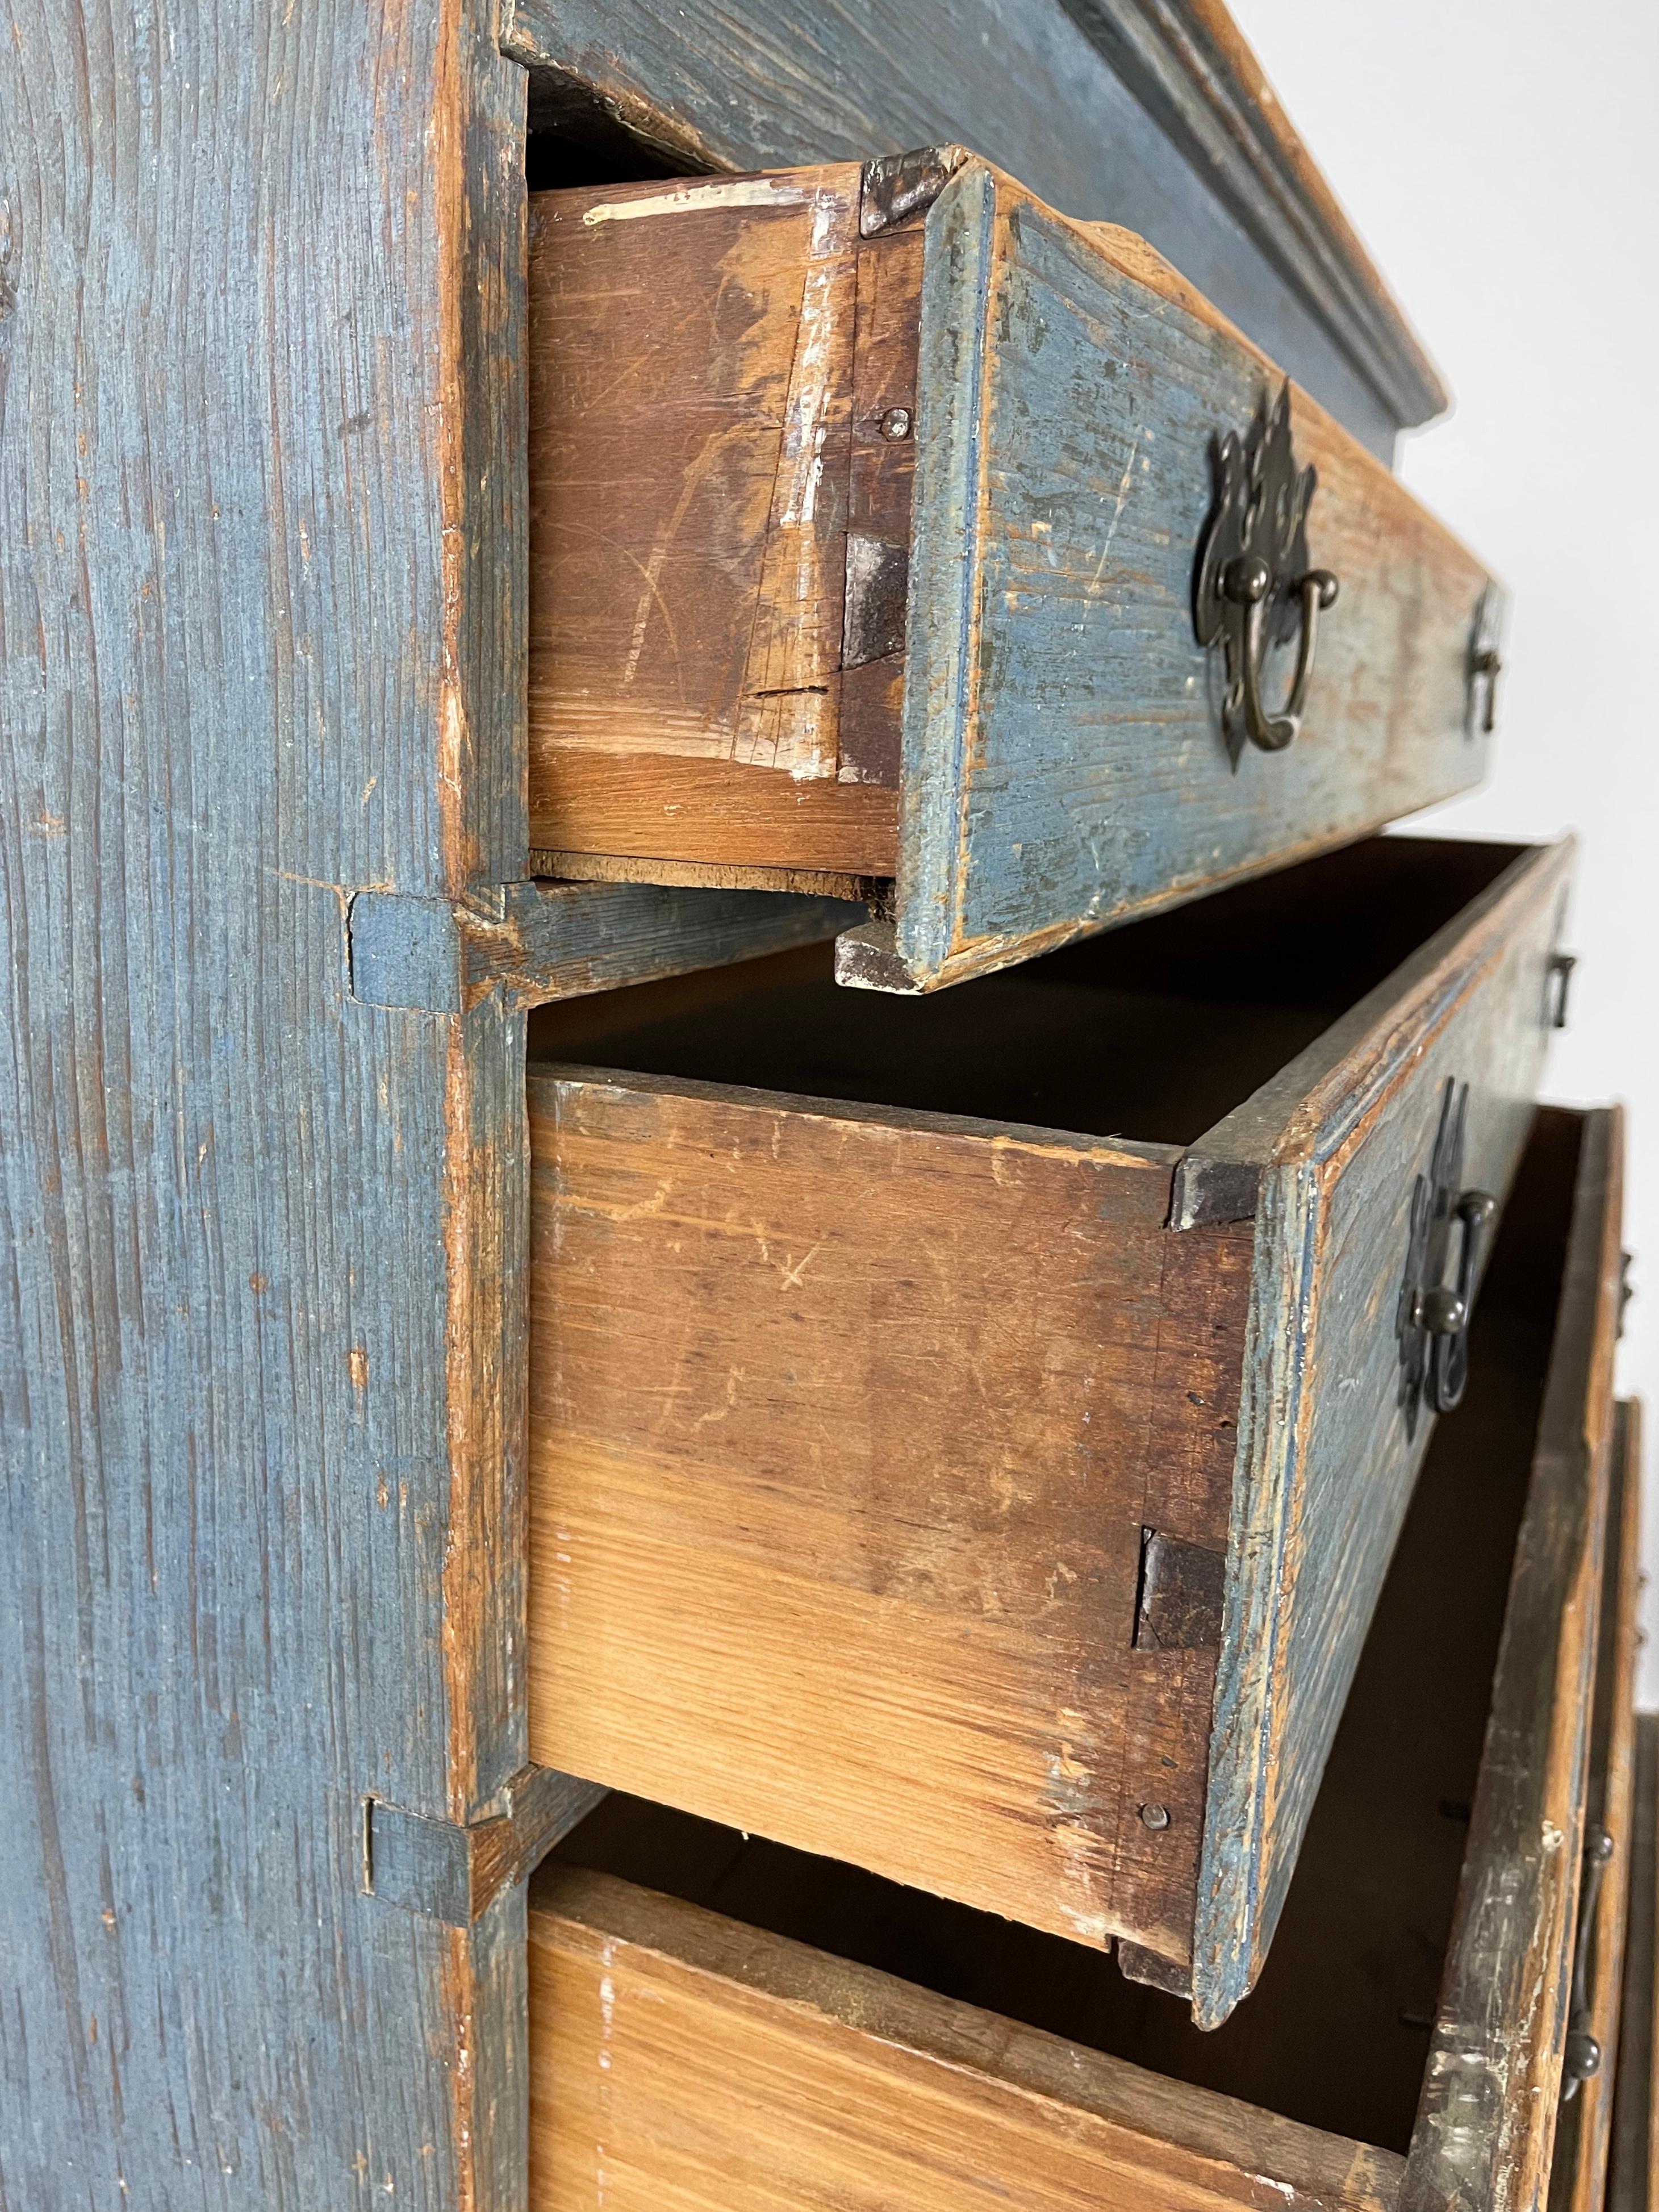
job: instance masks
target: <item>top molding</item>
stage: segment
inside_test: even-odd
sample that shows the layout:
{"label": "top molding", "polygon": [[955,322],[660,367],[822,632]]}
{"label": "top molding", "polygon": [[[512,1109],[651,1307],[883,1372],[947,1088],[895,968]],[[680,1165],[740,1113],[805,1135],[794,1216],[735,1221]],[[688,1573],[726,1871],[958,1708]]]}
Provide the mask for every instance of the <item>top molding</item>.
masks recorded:
{"label": "top molding", "polygon": [[577,165],[557,182],[613,180],[669,170],[747,171],[871,158],[954,141],[970,148],[1077,220],[1107,220],[1139,233],[1376,453],[1390,456],[1395,434],[1444,410],[1449,393],[1219,0],[849,0],[829,15],[806,0],[509,0],[502,47],[531,70],[531,128],[557,131]]}
{"label": "top molding", "polygon": [[1404,428],[1428,421],[1450,405],[1450,395],[1393,295],[1292,125],[1251,50],[1218,0],[1060,0],[1069,14],[1142,106],[1238,218],[1266,255],[1338,331],[1345,348]]}

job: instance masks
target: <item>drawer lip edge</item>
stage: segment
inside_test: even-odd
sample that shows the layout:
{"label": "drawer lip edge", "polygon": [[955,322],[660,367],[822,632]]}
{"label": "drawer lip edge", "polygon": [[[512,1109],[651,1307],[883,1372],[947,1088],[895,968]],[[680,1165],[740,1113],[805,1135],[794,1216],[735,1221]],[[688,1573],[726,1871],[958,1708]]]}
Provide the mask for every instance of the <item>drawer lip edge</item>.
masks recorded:
{"label": "drawer lip edge", "polygon": [[[1393,1063],[1408,1056],[1413,1045],[1402,1033],[1408,1022],[1417,1036],[1433,1027],[1432,1006],[1451,1004],[1508,937],[1513,911],[1571,882],[1578,842],[1571,833],[1553,842],[1528,846],[1491,884],[1262,1086],[1186,1149],[1185,1159],[1198,1166],[1266,1166],[1328,1152],[1358,1120],[1364,1104],[1353,1085],[1338,1077],[1363,1060]],[[1455,952],[1461,956],[1435,988],[1435,976]]]}
{"label": "drawer lip edge", "polygon": [[878,1105],[787,1091],[574,1062],[533,1060],[527,1064],[526,1079],[533,1109],[537,1091],[578,1085],[744,1107],[805,1119],[848,1121],[911,1133],[951,1137],[1047,1154],[1066,1153],[1092,1163],[1172,1170],[1183,1154],[1182,1146],[1108,1136],[922,1109]]}

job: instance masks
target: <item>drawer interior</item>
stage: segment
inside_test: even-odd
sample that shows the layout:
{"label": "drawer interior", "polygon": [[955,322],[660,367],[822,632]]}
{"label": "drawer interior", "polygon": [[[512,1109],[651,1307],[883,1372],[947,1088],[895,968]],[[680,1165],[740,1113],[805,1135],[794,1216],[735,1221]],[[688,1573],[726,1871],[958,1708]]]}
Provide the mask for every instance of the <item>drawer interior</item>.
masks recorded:
{"label": "drawer interior", "polygon": [[1526,1493],[1565,1261],[1580,1125],[1576,1115],[1541,1112],[1498,1239],[1473,1331],[1471,1383],[1462,1409],[1437,1425],[1329,1761],[1277,1936],[1258,1987],[1220,2030],[1198,2033],[1184,2002],[1125,1980],[1102,1954],[696,1818],[617,1795],[605,1801],[561,1846],[555,1859],[599,1869],[1182,2081],[1386,2150],[1406,2150],[1418,2101],[1475,1785],[1513,1551]]}
{"label": "drawer interior", "polygon": [[1379,836],[927,998],[903,1000],[836,986],[829,944],[714,971],[548,1006],[531,1017],[532,1057],[1148,1141],[1189,1144],[1249,1097],[1495,880],[1522,848],[1504,844]]}

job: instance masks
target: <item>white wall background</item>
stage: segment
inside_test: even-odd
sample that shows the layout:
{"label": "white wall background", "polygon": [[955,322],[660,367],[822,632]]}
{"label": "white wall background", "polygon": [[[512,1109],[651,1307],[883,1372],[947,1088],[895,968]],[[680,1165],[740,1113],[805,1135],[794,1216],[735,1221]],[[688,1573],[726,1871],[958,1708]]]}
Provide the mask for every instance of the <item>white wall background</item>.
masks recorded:
{"label": "white wall background", "polygon": [[1649,1413],[1645,1544],[1650,1579],[1640,1701],[1659,1706],[1659,8],[1653,0],[1608,0],[1569,10],[1549,0],[1230,0],[1241,30],[1455,395],[1452,415],[1401,444],[1402,477],[1506,581],[1513,592],[1494,771],[1484,790],[1419,817],[1436,832],[1543,837],[1571,827],[1581,839],[1578,884],[1566,942],[1582,958],[1573,981],[1571,1029],[1555,1042],[1545,1095],[1569,1103],[1622,1099],[1627,1105],[1626,1237],[1637,1291],[1620,1354],[1619,1389],[1644,1396]]}

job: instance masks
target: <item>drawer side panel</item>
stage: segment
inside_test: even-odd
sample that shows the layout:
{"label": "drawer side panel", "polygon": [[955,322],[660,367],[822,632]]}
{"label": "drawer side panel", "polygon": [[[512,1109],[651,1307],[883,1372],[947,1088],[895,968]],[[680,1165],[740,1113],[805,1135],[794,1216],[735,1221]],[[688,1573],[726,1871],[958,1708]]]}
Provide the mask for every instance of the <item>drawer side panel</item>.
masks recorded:
{"label": "drawer side panel", "polygon": [[[532,1079],[531,1739],[536,1759],[1091,1942],[1125,1930],[1184,1951],[1196,1856],[1205,1732],[1172,1724],[1164,1684],[1148,1679],[1127,1727],[1133,1659],[1182,1661],[1207,1713],[1209,1654],[1139,1655],[1133,1649],[1156,1372],[1200,1382],[1182,1412],[1195,1431],[1218,1419],[1208,1340],[1188,1353],[1176,1338],[1211,1325],[1201,1299],[1167,1327],[1163,1289],[1170,1156],[922,1116],[885,1116],[712,1086],[570,1073]],[[1175,1533],[1200,1540],[1215,1514],[1170,1483],[1156,1510]],[[1160,1425],[1169,1461],[1194,1484],[1207,1447],[1184,1442],[1180,1414]],[[1138,1808],[1154,1796],[1180,1811],[1156,1856]],[[1134,1762],[1133,1741],[1154,1759],[1156,1788]]]}

